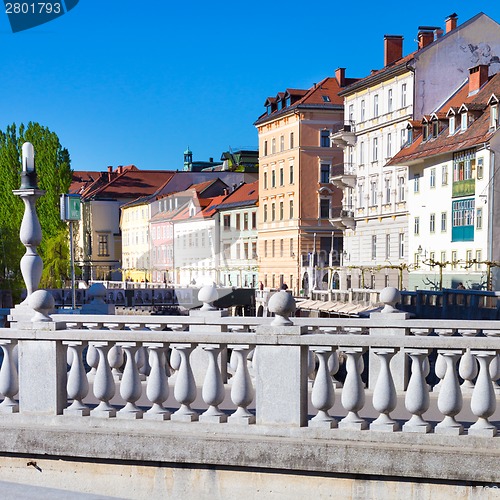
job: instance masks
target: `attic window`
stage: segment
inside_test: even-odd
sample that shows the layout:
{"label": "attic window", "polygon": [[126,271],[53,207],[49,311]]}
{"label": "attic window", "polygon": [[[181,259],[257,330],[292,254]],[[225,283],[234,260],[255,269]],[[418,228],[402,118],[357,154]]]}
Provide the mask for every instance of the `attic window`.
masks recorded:
{"label": "attic window", "polygon": [[426,122],[423,126],[423,140],[426,141],[428,139],[429,135],[428,125]]}
{"label": "attic window", "polygon": [[467,112],[463,112],[461,115],[461,130],[464,131],[467,129]]}
{"label": "attic window", "polygon": [[267,115],[270,115],[272,112],[271,106],[270,104],[266,106],[267,110]]}
{"label": "attic window", "polygon": [[285,102],[285,106],[287,107],[291,105],[291,96],[287,96]]}
{"label": "attic window", "polygon": [[326,95],[322,95],[322,98],[324,102],[331,102],[331,101],[330,97]]}
{"label": "attic window", "polygon": [[432,135],[435,139],[438,135],[439,131],[439,124],[438,120],[434,120],[432,123]]}
{"label": "attic window", "polygon": [[449,135],[451,135],[455,133],[456,128],[456,124],[455,115],[451,115],[449,118]]}
{"label": "attic window", "polygon": [[495,129],[498,127],[498,104],[492,104],[490,108],[490,128]]}

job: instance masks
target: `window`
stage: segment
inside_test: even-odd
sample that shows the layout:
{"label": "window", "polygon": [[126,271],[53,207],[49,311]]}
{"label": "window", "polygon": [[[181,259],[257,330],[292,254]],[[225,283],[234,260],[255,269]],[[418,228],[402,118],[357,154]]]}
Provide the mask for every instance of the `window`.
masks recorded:
{"label": "window", "polygon": [[406,107],[407,105],[407,85],[405,82],[401,87],[401,107]]}
{"label": "window", "polygon": [[280,152],[283,152],[285,148],[285,142],[284,137],[282,134],[280,137]]}
{"label": "window", "polygon": [[[406,133],[406,129],[401,129],[400,142],[400,147],[403,148],[407,142]],[[408,143],[411,143],[411,129],[409,129],[408,132]]]}
{"label": "window", "polygon": [[277,139],[273,138],[271,144],[271,153],[274,154],[276,153],[276,140]]}
{"label": "window", "polygon": [[399,240],[398,244],[399,250],[399,259],[404,258],[404,253],[405,255],[404,248],[404,233],[399,233]]}
{"label": "window", "polygon": [[446,262],[446,251],[442,251],[441,254],[441,258],[440,256],[441,261],[439,262],[444,263]]}
{"label": "window", "polygon": [[428,123],[424,123],[426,124],[423,124],[423,141],[426,141],[429,137],[429,127]]}
{"label": "window", "polygon": [[387,261],[390,257],[390,234],[386,234],[385,243],[385,257]]}
{"label": "window", "polygon": [[443,165],[442,168],[442,185],[447,185],[448,183],[448,167],[447,165]]}
{"label": "window", "polygon": [[385,178],[385,192],[386,204],[390,204],[391,202],[391,179],[389,178]]}
{"label": "window", "polygon": [[236,225],[235,223],[236,228],[238,231],[241,230],[241,216],[238,212],[238,214],[236,214]]}
{"label": "window", "polygon": [[363,99],[360,104],[360,121],[364,121],[365,119],[365,102]]}
{"label": "window", "polygon": [[256,229],[257,225],[257,212],[255,211],[251,213],[252,219],[252,229]]}
{"label": "window", "polygon": [[279,212],[280,220],[283,220],[284,218],[284,203],[282,200],[279,205]]}
{"label": "window", "polygon": [[272,240],[271,243],[271,257],[275,258],[275,240]]}
{"label": "window", "polygon": [[467,112],[463,112],[461,115],[461,130],[463,131],[467,129]]}
{"label": "window", "polygon": [[457,251],[452,251],[451,253],[452,269],[456,270],[458,261],[457,256]]}
{"label": "window", "polygon": [[279,176],[280,186],[284,186],[284,168],[281,164],[279,172]]}
{"label": "window", "polygon": [[252,253],[251,255],[251,259],[256,259],[257,257],[257,241],[256,243],[255,241],[251,243],[251,249]]}
{"label": "window", "polygon": [[320,218],[324,219],[330,217],[330,199],[327,199],[323,198],[321,199],[320,200]]}
{"label": "window", "polygon": [[[453,181],[458,182],[471,179],[473,178],[472,173],[475,168],[476,159],[475,158],[475,149],[470,149],[454,153],[453,158]],[[473,194],[468,192],[466,193],[460,193],[463,194]]]}
{"label": "window", "polygon": [[271,173],[271,186],[272,188],[276,187],[276,173],[274,169],[273,169]]}
{"label": "window", "polygon": [[348,116],[349,122],[351,125],[354,121],[354,105],[352,104],[350,104],[348,110]]}
{"label": "window", "polygon": [[292,257],[294,256],[294,241],[292,237],[289,241],[289,256]]}
{"label": "window", "polygon": [[269,188],[268,187],[268,176],[267,172],[264,172],[263,177],[264,190],[265,189]]}
{"label": "window", "polygon": [[455,133],[456,125],[455,115],[451,115],[449,118],[449,135],[451,135]]}
{"label": "window", "polygon": [[231,222],[231,216],[229,215],[224,215],[223,218],[223,223],[224,231],[228,231],[230,230]]}
{"label": "window", "polygon": [[108,235],[106,234],[99,234],[98,237],[98,256],[109,256],[108,239]]}
{"label": "window", "polygon": [[415,174],[414,177],[414,191],[415,193],[419,193],[420,189],[419,190],[420,184],[420,174]]}
{"label": "window", "polygon": [[476,211],[476,228],[478,229],[482,229],[482,223],[483,213],[483,209],[481,208],[477,208]]}
{"label": "window", "polygon": [[321,130],[320,141],[320,147],[330,147],[330,132],[331,131],[323,129],[325,130]]}
{"label": "window", "polygon": [[435,214],[433,213],[431,214],[430,215],[430,220],[429,218],[430,223],[429,228],[430,232],[433,233],[435,232]]}
{"label": "window", "polygon": [[432,123],[432,135],[435,139],[438,135],[439,133],[439,124],[438,120],[433,120]]}
{"label": "window", "polygon": [[289,139],[290,145],[290,149],[293,149],[294,147],[294,134],[295,133],[291,132],[289,137],[291,138]]}
{"label": "window", "polygon": [[490,106],[490,128],[492,128],[496,129],[498,125],[498,108],[497,104],[495,104]]}
{"label": "window", "polygon": [[328,184],[329,183],[330,173],[330,165],[328,164],[321,164],[320,167],[320,183],[324,184]]}
{"label": "window", "polygon": [[373,147],[372,152],[372,161],[377,161],[378,159],[378,138],[374,137],[376,138],[373,138],[373,144],[372,142]]}
{"label": "window", "polygon": [[482,254],[481,250],[476,250],[475,259],[476,263],[475,265],[475,269],[476,271],[480,271],[481,270]]}
{"label": "window", "polygon": [[359,183],[361,184],[358,184],[358,208],[362,208],[364,205],[364,187],[363,183]]}
{"label": "window", "polygon": [[359,164],[362,165],[364,164],[364,147],[365,145],[363,141],[361,141],[359,147]]}
{"label": "window", "polygon": [[282,238],[280,241],[280,257],[284,257],[284,241]]}
{"label": "window", "polygon": [[263,221],[266,222],[267,222],[268,218],[268,207],[266,203],[263,208]]}
{"label": "window", "polygon": [[435,252],[430,252],[429,257],[430,255],[429,259],[431,263],[435,262]]}
{"label": "window", "polygon": [[290,200],[289,203],[289,218],[292,219],[293,219],[294,215],[294,204],[293,200]]}
{"label": "window", "polygon": [[415,235],[419,235],[420,223],[420,217],[415,217],[414,220],[414,233]]}
{"label": "window", "polygon": [[294,166],[292,162],[289,167],[289,180],[290,184],[293,184],[294,182]]}
{"label": "window", "polygon": [[435,168],[431,168],[430,173],[430,188],[435,188],[436,184],[436,170]]}
{"label": "window", "polygon": [[268,142],[266,139],[264,142],[264,156],[267,156],[268,154]]}
{"label": "window", "polygon": [[272,203],[271,208],[271,220],[274,221],[275,221],[276,217],[276,210],[275,203]]}
{"label": "window", "polygon": [[387,136],[387,146],[386,157],[389,158],[392,156],[392,135],[390,132]]}
{"label": "window", "polygon": [[379,98],[378,94],[376,94],[374,95],[373,106],[373,115],[375,118],[379,116]]}
{"label": "window", "polygon": [[441,212],[441,232],[445,232],[447,229],[447,212]]}
{"label": "window", "polygon": [[377,240],[377,239],[376,235],[372,235],[371,240],[371,246],[372,260],[375,260],[376,258]]}
{"label": "window", "polygon": [[226,242],[223,246],[223,257],[226,259],[230,259],[231,257],[231,244],[227,243]]}
{"label": "window", "polygon": [[483,161],[484,163],[483,157],[479,157],[481,158],[477,158],[477,179],[482,179],[484,174],[483,173]]}
{"label": "window", "polygon": [[466,253],[466,265],[470,265],[472,261],[472,250],[467,250]]}
{"label": "window", "polygon": [[405,200],[405,178],[401,176],[399,177],[398,178],[398,202],[404,202]]}
{"label": "window", "polygon": [[243,230],[248,230],[249,228],[248,221],[249,223],[249,216],[247,212],[246,211],[243,215]]}
{"label": "window", "polygon": [[388,108],[388,112],[392,112],[393,108],[393,93],[392,89],[389,89],[388,91],[387,104]]}
{"label": "window", "polygon": [[264,242],[264,257],[267,257],[268,255],[268,242],[266,239]]}
{"label": "window", "polygon": [[377,181],[371,181],[370,186],[370,205],[373,206],[377,205]]}

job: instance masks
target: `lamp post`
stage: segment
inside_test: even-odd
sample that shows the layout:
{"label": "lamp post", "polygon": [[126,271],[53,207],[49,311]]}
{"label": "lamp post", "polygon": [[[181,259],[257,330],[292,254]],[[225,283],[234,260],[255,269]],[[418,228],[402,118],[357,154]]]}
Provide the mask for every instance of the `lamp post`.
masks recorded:
{"label": "lamp post", "polygon": [[26,248],[26,252],[21,259],[20,264],[21,271],[27,290],[27,298],[21,303],[27,306],[30,295],[37,290],[41,279],[43,267],[43,263],[41,258],[37,252],[37,248],[41,242],[42,238],[42,233],[40,224],[36,212],[36,200],[45,194],[45,191],[38,189],[33,146],[30,142],[25,142],[22,147],[22,161],[21,184],[20,189],[13,190],[13,194],[20,197],[25,205],[25,210],[20,229],[20,240]]}

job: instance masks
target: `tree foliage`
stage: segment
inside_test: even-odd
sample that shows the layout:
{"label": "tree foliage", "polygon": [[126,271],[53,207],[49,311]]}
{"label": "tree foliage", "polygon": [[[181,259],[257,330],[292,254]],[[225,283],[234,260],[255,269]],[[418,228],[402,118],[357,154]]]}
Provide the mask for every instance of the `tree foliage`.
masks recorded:
{"label": "tree foliage", "polygon": [[19,231],[24,211],[24,203],[11,192],[20,188],[20,175],[22,168],[22,144],[27,141],[33,144],[35,152],[35,163],[38,176],[38,187],[47,192],[37,202],[37,212],[42,229],[43,239],[38,251],[44,262],[44,276],[41,286],[46,286],[54,279],[61,279],[60,272],[64,268],[67,277],[69,255],[67,251],[57,253],[64,262],[57,262],[53,253],[55,246],[64,244],[68,246],[66,223],[60,221],[59,208],[59,196],[68,192],[72,176],[69,152],[61,146],[58,135],[38,123],[29,122],[27,126],[13,124],[7,127],[5,131],[0,131],[0,234],[2,242],[0,258],[1,265],[0,278],[7,281],[0,287],[16,289],[22,281],[18,262],[26,251],[19,239]]}

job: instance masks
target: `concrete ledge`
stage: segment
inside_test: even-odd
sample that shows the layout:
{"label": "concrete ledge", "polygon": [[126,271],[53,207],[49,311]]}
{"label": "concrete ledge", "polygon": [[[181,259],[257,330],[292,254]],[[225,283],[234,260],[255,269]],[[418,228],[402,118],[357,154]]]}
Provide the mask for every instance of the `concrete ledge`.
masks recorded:
{"label": "concrete ledge", "polygon": [[48,418],[15,415],[0,417],[0,456],[14,455],[27,457],[42,456],[72,460],[89,459],[146,465],[169,464],[183,464],[190,467],[205,466],[237,467],[294,473],[309,472],[333,475],[343,474],[382,478],[399,477],[411,479],[500,483],[500,438],[485,438],[466,436],[427,435],[365,431],[358,432],[335,429],[302,428],[288,429],[260,426],[246,426],[244,430],[237,426],[194,423],[139,421],[132,422],[60,416]]}

